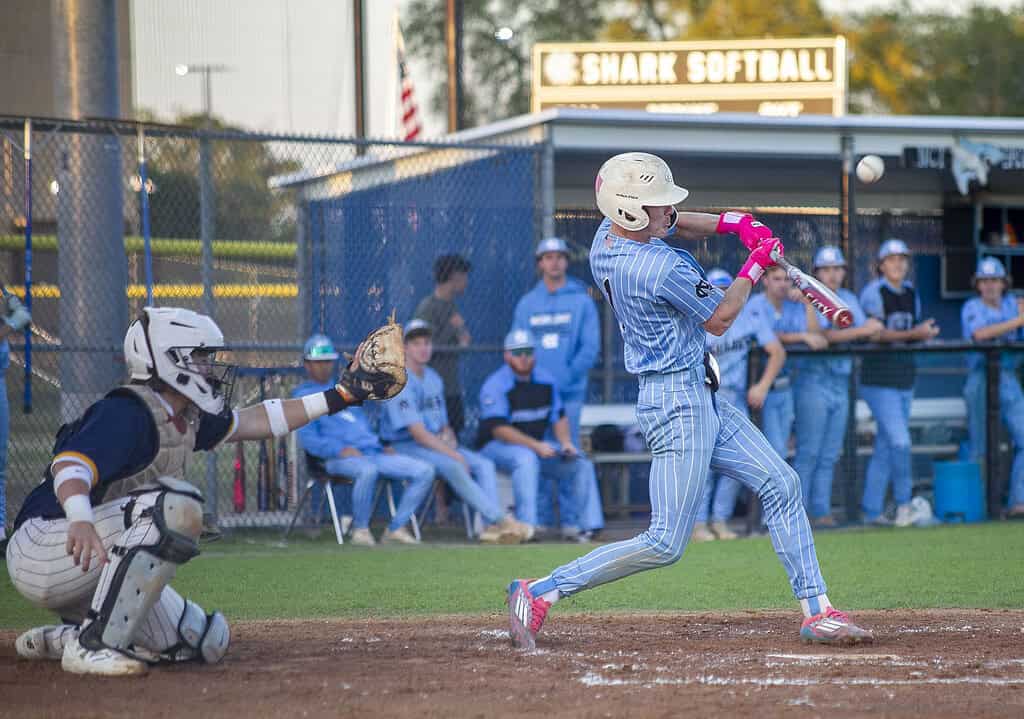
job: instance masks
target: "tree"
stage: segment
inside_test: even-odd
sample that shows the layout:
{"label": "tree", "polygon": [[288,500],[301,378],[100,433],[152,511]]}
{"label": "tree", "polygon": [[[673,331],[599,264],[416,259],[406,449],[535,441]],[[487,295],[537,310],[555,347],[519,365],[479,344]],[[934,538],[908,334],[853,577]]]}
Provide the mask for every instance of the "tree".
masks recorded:
{"label": "tree", "polygon": [[1024,15],[1020,9],[1005,11],[1000,8],[976,4],[960,15],[915,12],[906,0],[899,7],[888,11],[858,14],[846,19],[851,46],[851,108],[855,111],[867,111],[918,114],[977,115],[1024,115],[1024,86],[1016,69],[1024,62]]}
{"label": "tree", "polygon": [[793,0],[783,3],[766,3],[761,0],[629,0],[615,17],[610,17],[602,37],[611,40],[704,40],[773,37],[801,37],[835,34],[835,23],[824,15],[818,0]]}
{"label": "tree", "polygon": [[[287,224],[289,198],[270,190],[266,182],[272,176],[294,171],[301,166],[297,161],[276,158],[266,143],[244,139],[211,141],[211,172],[213,177],[216,239],[239,240],[270,240],[291,239],[292,234]],[[152,234],[158,237],[195,238],[200,237],[199,158],[199,142],[195,137],[155,137],[147,142],[149,174],[157,188],[150,201]],[[206,120],[201,114],[178,117],[177,124],[199,128]],[[231,130],[214,117],[210,126],[216,130]]]}
{"label": "tree", "polygon": [[[530,111],[531,70],[532,46],[538,42],[562,42],[589,41],[597,38],[605,23],[598,3],[587,0],[464,0],[463,12],[464,40],[463,80],[464,98],[463,118],[467,126],[483,124]],[[446,78],[445,0],[411,0],[403,24],[403,31],[410,56],[429,65],[434,76]],[[446,114],[448,86],[440,82],[430,102],[431,110]],[[510,27],[514,34],[509,41],[495,39],[495,32],[502,27]]]}

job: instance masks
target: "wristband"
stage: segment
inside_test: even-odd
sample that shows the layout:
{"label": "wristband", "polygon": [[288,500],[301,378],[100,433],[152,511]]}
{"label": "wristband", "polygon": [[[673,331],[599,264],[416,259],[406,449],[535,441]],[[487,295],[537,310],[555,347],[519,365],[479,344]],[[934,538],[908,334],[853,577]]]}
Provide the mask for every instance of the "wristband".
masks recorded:
{"label": "wristband", "polygon": [[327,407],[327,414],[334,414],[344,409],[352,403],[347,401],[343,396],[339,387],[334,388],[336,389],[327,390],[323,394]]}
{"label": "wristband", "polygon": [[66,516],[69,522],[86,522],[93,523],[94,519],[93,510],[88,495],[82,494],[75,494],[68,497],[63,504],[63,508]]}
{"label": "wristband", "polygon": [[301,398],[309,421],[312,421],[324,415],[328,414],[328,404],[324,392],[307,395]]}
{"label": "wristband", "polygon": [[739,225],[743,218],[749,216],[745,213],[741,213],[733,211],[728,211],[721,214],[719,217],[718,223],[715,230],[717,234],[727,234],[739,231]]}
{"label": "wristband", "polygon": [[765,267],[762,266],[759,261],[760,258],[751,255],[737,274],[736,278],[746,278],[755,286],[765,272]]}

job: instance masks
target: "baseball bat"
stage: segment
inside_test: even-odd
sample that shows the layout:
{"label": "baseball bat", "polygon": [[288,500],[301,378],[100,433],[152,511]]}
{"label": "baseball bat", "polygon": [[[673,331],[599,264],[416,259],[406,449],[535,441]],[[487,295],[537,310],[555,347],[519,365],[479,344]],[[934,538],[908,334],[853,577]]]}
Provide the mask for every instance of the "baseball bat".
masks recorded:
{"label": "baseball bat", "polygon": [[288,478],[289,472],[286,442],[284,438],[278,440],[277,453],[277,504],[276,508],[279,510],[286,510],[288,505]]}
{"label": "baseball bat", "polygon": [[269,499],[270,481],[269,460],[266,440],[259,440],[257,482],[257,507],[258,511],[267,511],[269,508]]}
{"label": "baseball bat", "polygon": [[815,278],[808,275],[788,262],[782,254],[775,249],[771,255],[773,260],[784,269],[788,277],[794,285],[820,314],[840,328],[845,328],[851,325],[853,320],[852,312],[835,293]]}
{"label": "baseball bat", "polygon": [[238,442],[236,445],[236,455],[234,465],[234,475],[233,498],[234,508],[236,512],[244,512],[246,507],[246,490],[245,485],[246,479],[245,458],[243,442]]}

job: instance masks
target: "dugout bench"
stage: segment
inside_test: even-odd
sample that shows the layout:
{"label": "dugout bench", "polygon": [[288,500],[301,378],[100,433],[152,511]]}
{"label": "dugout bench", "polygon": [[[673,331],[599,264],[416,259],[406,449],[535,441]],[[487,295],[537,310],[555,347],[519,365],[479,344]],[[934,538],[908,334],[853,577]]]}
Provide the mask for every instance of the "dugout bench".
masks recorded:
{"label": "dugout bench", "polygon": [[[635,404],[588,404],[583,407],[581,415],[581,446],[596,466],[603,499],[605,515],[626,518],[635,512],[650,512],[649,503],[633,503],[630,496],[631,468],[652,461],[649,451],[609,451],[595,450],[593,444],[596,429],[600,427],[616,427],[625,437],[636,425]],[[959,443],[952,441],[928,441],[936,426],[961,435],[966,433],[966,404],[962,397],[916,398],[911,407],[910,429],[913,440],[912,455],[944,459],[955,457],[959,450]],[[858,458],[871,456],[877,426],[866,403],[858,398],[854,409],[855,420],[856,454]],[[787,460],[791,461],[794,453],[793,448],[789,446]]]}

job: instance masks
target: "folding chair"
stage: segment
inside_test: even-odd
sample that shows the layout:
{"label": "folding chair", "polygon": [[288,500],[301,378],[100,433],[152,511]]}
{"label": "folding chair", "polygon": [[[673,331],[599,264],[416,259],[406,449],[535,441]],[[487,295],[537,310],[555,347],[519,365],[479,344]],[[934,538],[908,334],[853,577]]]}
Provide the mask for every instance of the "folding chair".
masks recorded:
{"label": "folding chair", "polygon": [[[462,507],[466,531],[467,539],[473,539],[478,532],[475,527],[474,516],[479,520],[479,515],[472,512],[466,502],[459,498],[458,500]],[[434,503],[438,485],[447,486],[443,479],[437,478],[425,502],[420,511],[420,516],[425,516]],[[415,537],[419,540],[420,536],[416,515],[414,515],[412,519]]]}
{"label": "folding chair", "polygon": [[[323,484],[335,531],[338,544],[343,545],[343,531],[339,519],[331,485],[335,482],[352,485],[354,480],[343,475],[332,475],[327,472],[326,461],[307,452],[302,452],[305,456],[306,472],[308,477],[304,491],[298,502],[290,524],[283,537],[285,539],[289,536],[315,483]],[[383,489],[387,502],[389,516],[393,518],[396,512],[396,506],[390,480],[385,480]],[[417,518],[414,513],[410,520],[414,536],[420,540],[420,530]],[[372,505],[376,507],[379,500],[381,488],[377,487]],[[314,509],[314,516],[318,517],[322,509],[322,502],[319,507]]]}

